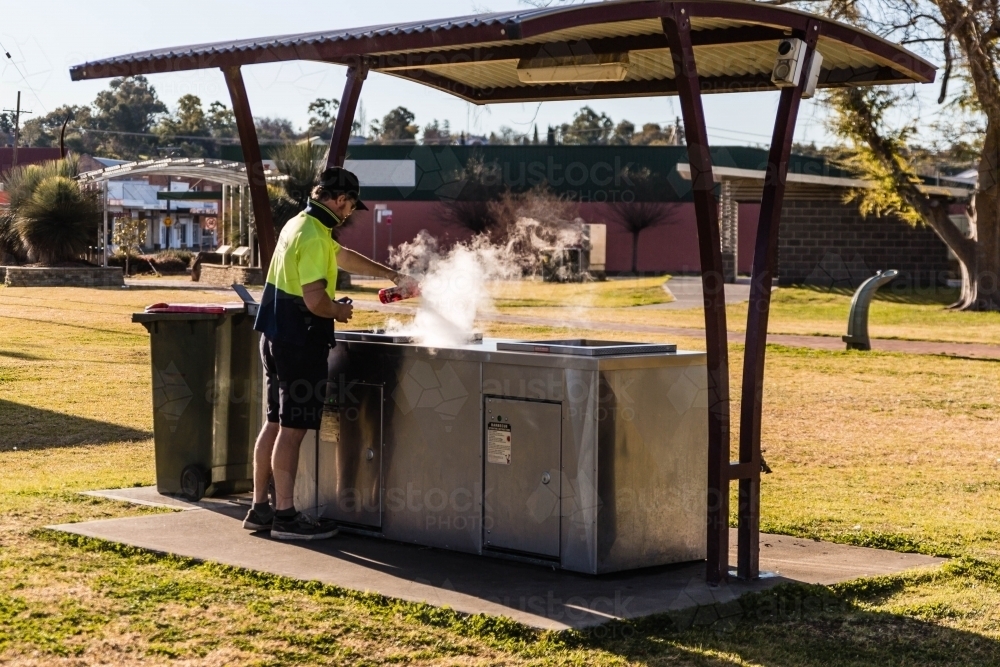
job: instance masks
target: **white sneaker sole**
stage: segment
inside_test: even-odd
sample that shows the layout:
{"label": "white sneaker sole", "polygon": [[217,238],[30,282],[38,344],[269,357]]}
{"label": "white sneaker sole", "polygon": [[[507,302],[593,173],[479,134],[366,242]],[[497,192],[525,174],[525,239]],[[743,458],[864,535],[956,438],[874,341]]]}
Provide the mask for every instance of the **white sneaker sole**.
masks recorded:
{"label": "white sneaker sole", "polygon": [[243,528],[247,530],[254,531],[260,531],[267,530],[271,529],[271,524],[258,524],[250,522],[245,520],[243,523]]}
{"label": "white sneaker sole", "polygon": [[272,538],[283,540],[318,540],[330,538],[338,534],[338,529],[334,529],[320,533],[310,534],[304,534],[291,532],[277,531],[272,528],[271,533]]}

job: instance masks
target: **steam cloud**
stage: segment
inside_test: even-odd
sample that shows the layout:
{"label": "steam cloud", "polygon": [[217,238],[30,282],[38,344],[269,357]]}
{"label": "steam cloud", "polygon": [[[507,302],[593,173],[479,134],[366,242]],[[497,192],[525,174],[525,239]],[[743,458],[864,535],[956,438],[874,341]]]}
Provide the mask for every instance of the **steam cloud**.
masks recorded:
{"label": "steam cloud", "polygon": [[[418,344],[442,347],[468,343],[472,335],[477,314],[493,306],[488,284],[492,281],[517,279],[539,273],[545,265],[548,258],[561,256],[564,248],[581,245],[583,222],[578,219],[562,225],[545,224],[531,218],[522,217],[508,227],[505,242],[495,244],[485,233],[443,251],[434,237],[423,229],[413,241],[402,244],[392,251],[389,262],[403,273],[413,276],[420,282],[421,302],[413,320],[406,324],[391,319],[387,324],[388,332],[412,337]],[[556,275],[569,269],[564,265],[555,266]]]}
{"label": "steam cloud", "polygon": [[421,303],[413,320],[408,324],[391,321],[387,328],[390,332],[411,336],[420,344],[434,346],[460,345],[469,342],[477,313],[492,304],[488,288],[488,281],[519,277],[522,273],[520,264],[501,247],[492,244],[483,236],[455,245],[447,253],[440,250],[437,240],[424,230],[411,242],[402,244],[393,251],[390,262],[406,274],[415,276],[419,280],[421,292]]}

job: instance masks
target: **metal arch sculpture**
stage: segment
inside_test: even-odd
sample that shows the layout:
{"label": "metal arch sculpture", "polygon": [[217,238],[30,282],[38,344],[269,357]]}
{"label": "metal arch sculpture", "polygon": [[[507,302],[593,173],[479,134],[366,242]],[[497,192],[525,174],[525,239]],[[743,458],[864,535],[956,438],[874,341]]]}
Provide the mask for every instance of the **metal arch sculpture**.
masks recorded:
{"label": "metal arch sculpture", "polygon": [[[728,576],[728,482],[739,481],[738,576],[749,579],[758,576],[760,433],[767,328],[779,226],[791,144],[802,94],[801,85],[782,88],[767,164],[755,250],[743,372],[739,461],[730,463],[729,373],[724,291],[717,215],[712,192],[714,183],[701,95],[777,89],[769,78],[776,42],[791,35],[805,41],[805,70],[817,51],[824,57],[818,88],[933,82],[936,67],[900,46],[857,28],[787,7],[737,0],[692,0],[685,2],[623,0],[406,23],[324,31],[155,50],[75,65],[70,71],[73,80],[215,68],[224,70],[250,174],[262,172],[255,130],[239,68],[244,65],[292,60],[311,60],[348,66],[348,75],[327,164],[342,164],[361,86],[369,72],[380,72],[439,89],[477,104],[503,102],[678,95],[687,133],[703,280],[710,389],[708,580],[717,584]],[[517,78],[518,61],[540,57],[624,53],[636,53],[637,66],[622,80],[579,83],[526,84]],[[271,220],[264,181],[250,178],[250,189],[258,221]],[[268,224],[269,237],[260,236],[262,256],[270,256],[274,233]]]}

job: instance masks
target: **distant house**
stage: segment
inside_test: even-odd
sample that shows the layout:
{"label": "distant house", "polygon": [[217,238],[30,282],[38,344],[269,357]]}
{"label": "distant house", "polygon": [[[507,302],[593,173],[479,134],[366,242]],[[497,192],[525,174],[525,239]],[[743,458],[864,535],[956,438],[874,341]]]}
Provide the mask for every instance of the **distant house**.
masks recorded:
{"label": "distant house", "polygon": [[[52,160],[57,160],[61,158],[60,148],[30,147],[19,147],[17,153],[17,164],[20,166],[39,163]],[[14,151],[13,147],[0,147],[0,177],[13,166]]]}
{"label": "distant house", "polygon": [[[164,176],[150,176],[145,179],[127,180],[111,180],[107,182],[109,230],[113,230],[115,219],[122,217],[144,219],[148,223],[145,248],[150,251],[168,249],[202,250],[215,248],[218,244],[215,222],[219,213],[219,201],[183,200],[167,200],[158,198],[159,192],[194,192],[192,179],[170,179]],[[219,185],[201,182],[196,190],[218,193]]]}

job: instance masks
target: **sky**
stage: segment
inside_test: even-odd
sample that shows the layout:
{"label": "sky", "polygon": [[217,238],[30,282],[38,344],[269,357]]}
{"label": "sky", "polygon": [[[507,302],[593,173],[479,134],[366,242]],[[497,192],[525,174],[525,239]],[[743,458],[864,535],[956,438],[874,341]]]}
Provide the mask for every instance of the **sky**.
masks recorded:
{"label": "sky", "polygon": [[[430,4],[407,0],[372,0],[365,2],[294,0],[282,3],[258,0],[173,0],[168,3],[103,0],[82,3],[65,0],[0,0],[0,43],[11,58],[0,57],[0,109],[13,109],[18,89],[22,91],[22,108],[39,115],[64,104],[90,104],[108,80],[71,82],[68,67],[90,60],[155,48],[328,29],[384,24],[527,8],[522,0],[435,0]],[[436,90],[373,72],[365,83],[361,99],[367,123],[380,118],[400,104],[415,113],[417,125],[448,120],[453,131],[487,135],[505,125],[529,134],[536,123],[543,138],[547,126],[567,122],[584,103],[617,121],[626,119],[638,126],[648,122],[671,123],[681,113],[675,97],[666,97],[476,106]],[[307,123],[309,103],[317,98],[341,97],[346,69],[323,63],[291,62],[243,67],[244,76],[254,116],[284,116],[303,129]],[[779,94],[767,92],[705,96],[704,102],[710,141],[718,145],[768,145]],[[180,95],[198,94],[205,106],[217,100],[230,104],[221,72],[216,69],[148,76],[163,101],[173,109]],[[795,141],[822,145],[834,142],[825,126],[823,108],[808,100],[801,109]],[[937,92],[927,85],[920,95],[928,105]]]}

